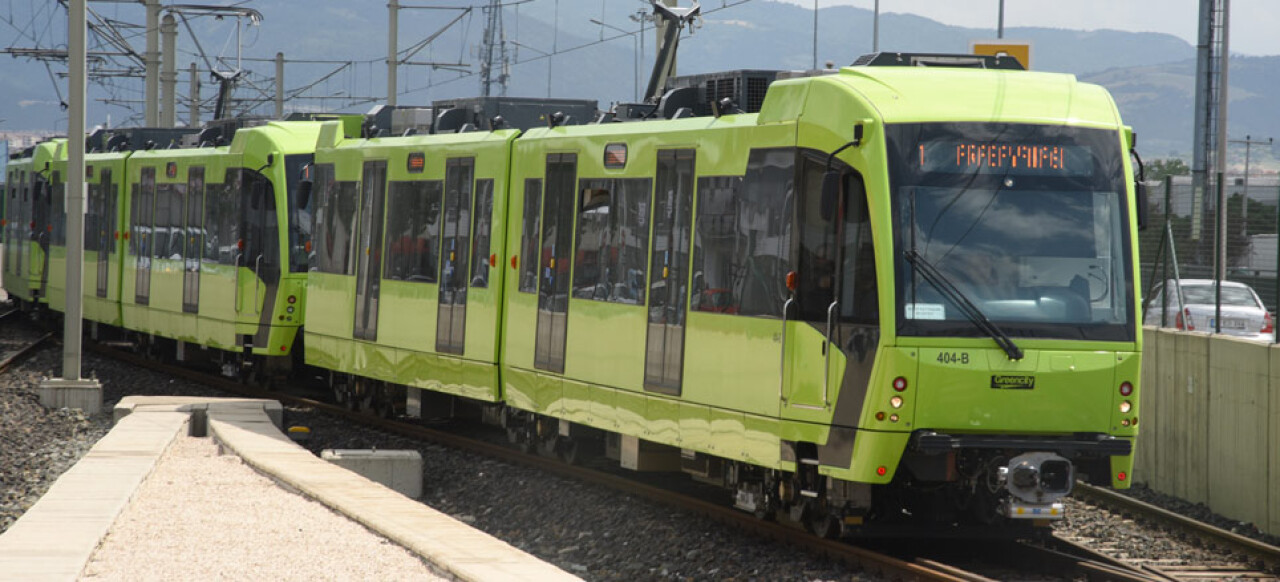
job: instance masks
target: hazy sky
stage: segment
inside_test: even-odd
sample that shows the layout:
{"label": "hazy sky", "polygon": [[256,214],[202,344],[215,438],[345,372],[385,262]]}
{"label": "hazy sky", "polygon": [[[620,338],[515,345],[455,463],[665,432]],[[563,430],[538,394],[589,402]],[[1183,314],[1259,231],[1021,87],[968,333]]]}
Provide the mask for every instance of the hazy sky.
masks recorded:
{"label": "hazy sky", "polygon": [[[1132,31],[1162,32],[1175,35],[1194,45],[1197,41],[1197,15],[1199,0],[1005,0],[1005,28],[1031,26],[1089,30],[1105,28]],[[1232,54],[1261,55],[1280,55],[1280,0],[1231,0],[1229,44]],[[881,14],[894,12],[917,14],[950,25],[996,29],[1000,0],[879,0]],[[819,7],[847,4],[872,10],[875,0],[819,0]],[[783,0],[812,8],[814,0]],[[706,5],[715,5],[715,0],[701,0]],[[1013,39],[1017,34],[1005,36]]]}

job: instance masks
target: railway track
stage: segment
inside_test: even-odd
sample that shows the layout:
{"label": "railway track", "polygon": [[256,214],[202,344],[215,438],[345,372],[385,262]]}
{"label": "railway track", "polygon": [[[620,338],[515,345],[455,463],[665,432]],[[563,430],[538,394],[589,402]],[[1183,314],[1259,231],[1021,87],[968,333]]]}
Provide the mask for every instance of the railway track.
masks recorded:
{"label": "railway track", "polygon": [[1081,500],[1126,516],[1170,530],[1203,546],[1216,549],[1224,558],[1221,562],[1212,564],[1174,564],[1132,560],[1133,564],[1161,580],[1259,579],[1275,580],[1280,578],[1280,548],[1171,512],[1151,504],[1114,492],[1083,484],[1077,484],[1073,495]]}
{"label": "railway track", "polygon": [[248,397],[276,399],[287,405],[310,407],[322,412],[404,437],[437,444],[512,463],[519,464],[580,481],[604,486],[625,493],[652,500],[711,518],[717,521],[851,565],[895,579],[923,580],[955,582],[987,579],[953,568],[904,560],[882,553],[835,541],[818,539],[798,527],[763,521],[733,509],[688,496],[674,496],[668,490],[588,468],[525,452],[506,446],[417,425],[385,419],[310,398],[251,387],[229,379],[209,375],[198,371],[162,363],[113,348],[87,343],[86,349],[136,365],[154,369],[220,390]]}
{"label": "railway track", "polygon": [[[220,390],[248,397],[271,398],[292,406],[309,407],[328,414],[404,437],[437,444],[532,468],[579,481],[598,485],[707,517],[741,530],[892,579],[955,581],[985,581],[1006,578],[1011,569],[1031,569],[1051,578],[1060,575],[1078,578],[1127,581],[1152,579],[1114,559],[1080,550],[1055,549],[1010,542],[993,549],[982,544],[959,544],[954,540],[943,540],[934,545],[945,550],[938,552],[903,552],[893,548],[876,548],[856,546],[847,542],[817,538],[794,523],[764,521],[729,507],[603,471],[525,452],[508,446],[414,424],[389,420],[311,398],[248,386],[236,381],[161,362],[107,346],[87,342],[86,349],[136,365],[154,369]],[[995,577],[971,570],[969,566],[975,556],[985,556],[987,564],[998,564]]]}
{"label": "railway track", "polygon": [[[0,373],[4,372],[13,364],[30,354],[48,340],[54,337],[53,333],[47,331],[33,340],[28,338],[8,339],[0,339]],[[20,310],[12,309],[0,315],[0,321],[10,326]]]}

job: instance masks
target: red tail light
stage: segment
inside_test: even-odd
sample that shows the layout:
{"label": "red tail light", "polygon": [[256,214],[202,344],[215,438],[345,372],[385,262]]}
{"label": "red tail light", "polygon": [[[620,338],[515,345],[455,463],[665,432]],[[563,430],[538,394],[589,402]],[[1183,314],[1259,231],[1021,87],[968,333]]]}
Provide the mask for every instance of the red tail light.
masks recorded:
{"label": "red tail light", "polygon": [[1269,312],[1264,314],[1264,324],[1259,333],[1274,333],[1274,329],[1273,320]]}
{"label": "red tail light", "polygon": [[1133,391],[1133,386],[1130,382],[1126,381],[1120,385],[1119,390],[1120,394],[1126,397],[1131,395]]}

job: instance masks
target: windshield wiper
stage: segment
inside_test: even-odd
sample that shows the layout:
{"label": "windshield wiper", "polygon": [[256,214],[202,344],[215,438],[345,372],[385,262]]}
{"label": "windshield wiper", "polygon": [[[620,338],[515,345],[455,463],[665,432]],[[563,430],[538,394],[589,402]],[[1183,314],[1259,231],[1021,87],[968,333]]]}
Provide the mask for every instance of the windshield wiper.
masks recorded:
{"label": "windshield wiper", "polygon": [[998,326],[988,319],[982,311],[942,273],[922,256],[913,249],[905,252],[905,257],[928,282],[960,309],[973,324],[991,337],[1008,356],[1010,360],[1021,360],[1024,356],[1022,350]]}

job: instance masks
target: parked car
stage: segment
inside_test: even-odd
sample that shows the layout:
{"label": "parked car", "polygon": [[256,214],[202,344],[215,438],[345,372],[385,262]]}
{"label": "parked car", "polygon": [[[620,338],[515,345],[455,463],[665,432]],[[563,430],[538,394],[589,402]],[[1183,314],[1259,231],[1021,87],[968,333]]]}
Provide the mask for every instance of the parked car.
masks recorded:
{"label": "parked car", "polygon": [[[1145,307],[1144,324],[1160,326],[1162,321],[1161,312],[1165,289],[1181,289],[1181,302],[1173,292],[1168,297],[1165,325],[1191,331],[1215,332],[1215,282],[1209,279],[1168,280],[1165,285],[1158,285]],[[1221,288],[1221,333],[1261,340],[1271,340],[1274,336],[1273,318],[1251,287],[1243,283],[1223,280]]]}

